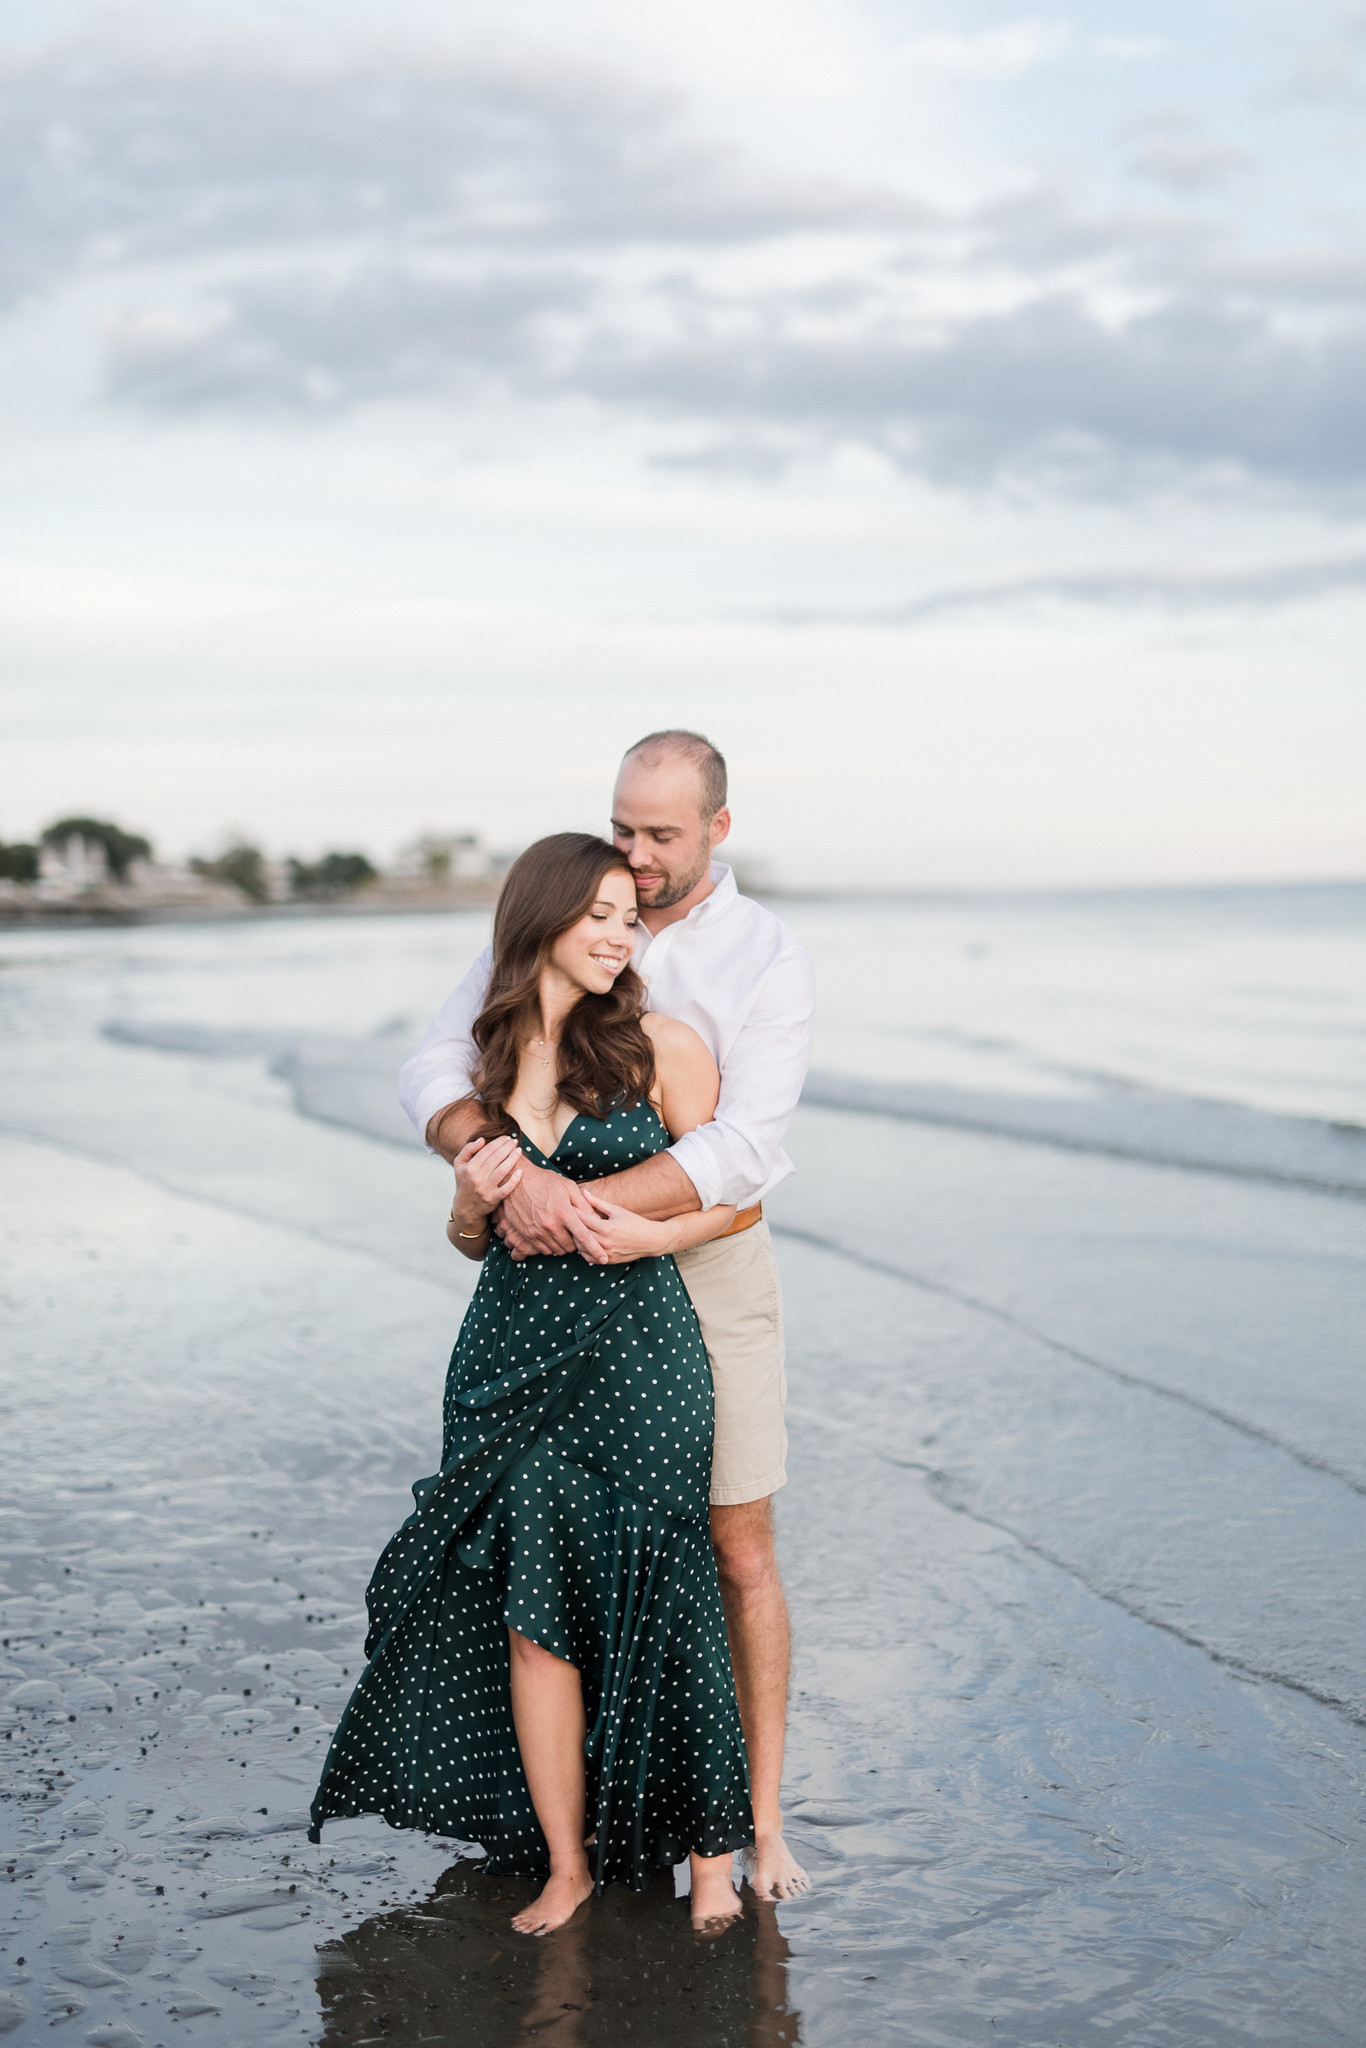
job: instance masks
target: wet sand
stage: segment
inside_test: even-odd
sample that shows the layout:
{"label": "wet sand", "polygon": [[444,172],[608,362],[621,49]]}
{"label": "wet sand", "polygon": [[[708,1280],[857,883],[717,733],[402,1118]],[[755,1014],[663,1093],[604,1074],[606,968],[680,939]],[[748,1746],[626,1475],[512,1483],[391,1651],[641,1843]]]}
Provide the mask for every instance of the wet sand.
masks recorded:
{"label": "wet sand", "polygon": [[641,1898],[613,1893],[550,1943],[515,1941],[505,1921],[529,1888],[487,1878],[452,1845],[349,1822],[306,1844],[302,1815],[360,1650],[364,1580],[436,1450],[444,1364],[473,1276],[441,1236],[446,1175],[416,1151],[348,1127],[342,1068],[328,1125],[297,1113],[294,1084],[252,1051],[213,1060],[102,1037],[118,994],[96,975],[29,991],[12,1030],[0,1105],[6,1315],[0,1642],[0,2024],[21,2044],[49,2034],[109,2045],[256,2040],[740,2044],[1357,2043],[1366,1994],[1359,1936],[1366,1899],[1366,1665],[1361,1646],[1366,1420],[1361,1371],[1363,1212],[1358,1200],[833,1109],[802,1109],[790,1145],[801,1175],[771,1206],[788,1298],[792,1455],[779,1532],[797,1632],[787,1809],[816,1891],[699,1943],[668,1877]]}

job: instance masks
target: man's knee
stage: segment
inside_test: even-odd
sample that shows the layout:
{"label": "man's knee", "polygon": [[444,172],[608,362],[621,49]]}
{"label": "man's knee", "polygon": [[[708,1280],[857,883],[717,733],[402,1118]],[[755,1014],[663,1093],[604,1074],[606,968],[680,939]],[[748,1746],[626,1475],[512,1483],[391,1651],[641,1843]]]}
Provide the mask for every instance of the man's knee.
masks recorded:
{"label": "man's knee", "polygon": [[770,1503],[766,1500],[734,1507],[714,1508],[711,1514],[711,1531],[718,1572],[724,1589],[741,1595],[759,1591],[778,1582]]}

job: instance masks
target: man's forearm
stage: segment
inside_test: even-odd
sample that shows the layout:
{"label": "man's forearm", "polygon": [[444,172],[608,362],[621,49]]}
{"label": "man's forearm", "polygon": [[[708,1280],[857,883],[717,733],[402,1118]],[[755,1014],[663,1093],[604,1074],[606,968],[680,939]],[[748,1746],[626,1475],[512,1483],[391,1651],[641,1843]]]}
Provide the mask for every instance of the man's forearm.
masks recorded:
{"label": "man's forearm", "polygon": [[659,1154],[636,1165],[588,1184],[605,1199],[653,1220],[664,1220],[700,1210],[702,1205],[697,1189],[676,1162],[666,1154]]}
{"label": "man's forearm", "polygon": [[[609,1200],[655,1221],[699,1211],[703,1204],[689,1176],[666,1154],[660,1154],[635,1166],[592,1183]],[[482,1105],[473,1097],[443,1107],[429,1122],[426,1137],[430,1147],[449,1162],[471,1140],[487,1133]]]}
{"label": "man's forearm", "polygon": [[426,1132],[426,1143],[449,1163],[463,1147],[475,1138],[488,1135],[482,1104],[472,1096],[442,1107],[429,1121]]}

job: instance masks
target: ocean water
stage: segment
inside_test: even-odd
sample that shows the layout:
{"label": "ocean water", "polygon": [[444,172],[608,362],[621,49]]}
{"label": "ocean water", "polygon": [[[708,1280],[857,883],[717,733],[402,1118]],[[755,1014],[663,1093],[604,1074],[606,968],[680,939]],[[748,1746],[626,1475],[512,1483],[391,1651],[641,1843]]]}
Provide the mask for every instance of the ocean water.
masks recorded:
{"label": "ocean water", "polygon": [[863,1106],[1161,1161],[1212,1165],[1306,1184],[1366,1186],[1366,884],[1249,889],[1120,891],[886,904],[794,904],[790,919],[819,964],[820,1021],[807,1100]]}
{"label": "ocean water", "polygon": [[1366,1119],[1366,883],[1246,888],[1105,891],[879,903],[795,904],[787,914],[817,960],[820,982],[819,1066],[901,1081],[1033,1094],[1120,1087],[1359,1127]]}
{"label": "ocean water", "polygon": [[792,1459],[777,1517],[796,1634],[786,1805],[815,1892],[698,1944],[667,1878],[640,1899],[612,1894],[552,1943],[512,1943],[505,1924],[519,1888],[487,1880],[461,1848],[353,1822],[310,1848],[302,1815],[360,1650],[364,1581],[438,1446],[441,1380],[473,1274],[443,1240],[448,1173],[418,1148],[392,1100],[396,1065],[487,934],[484,916],[331,917],[0,936],[0,1197],[6,1330],[0,1380],[0,2024],[19,2044],[64,2034],[115,2048],[248,2040],[741,2044],[1358,2043],[1366,1996],[1359,1932],[1366,1906],[1366,888],[1345,887],[779,906],[817,958],[821,1013],[813,1080],[790,1137],[798,1174],[770,1203],[787,1298]]}

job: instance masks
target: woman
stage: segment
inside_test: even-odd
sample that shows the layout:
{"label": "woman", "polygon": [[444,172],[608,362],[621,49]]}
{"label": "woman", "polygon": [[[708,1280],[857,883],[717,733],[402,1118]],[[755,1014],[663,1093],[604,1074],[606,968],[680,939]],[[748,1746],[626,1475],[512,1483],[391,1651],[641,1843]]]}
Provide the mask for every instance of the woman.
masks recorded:
{"label": "woman", "polygon": [[629,965],[637,913],[634,878],[613,846],[584,834],[560,834],[535,844],[511,868],[495,915],[493,976],[474,1034],[480,1058],[474,1081],[489,1131],[460,1152],[448,1236],[483,1268],[450,1363],[441,1472],[413,1486],[417,1507],[383,1554],[368,1590],[367,1668],[337,1729],[312,1810],[314,1840],[327,1817],[379,1811],[391,1823],[481,1842],[494,1870],[549,1878],[514,1928],[539,1935],[564,1924],[594,1888],[617,1879],[639,1889],[652,1870],[690,1855],[694,1925],[730,1918],[740,1909],[729,1875],[732,1850],[753,1843],[747,1771],[708,1522],[713,1389],[695,1313],[669,1253],[721,1234],[734,1218],[730,1207],[653,1223],[586,1193],[586,1251],[514,1263],[489,1223],[527,1156],[582,1183],[638,1162],[713,1115],[720,1080],[707,1048],[687,1025],[643,1013],[644,987]]}

